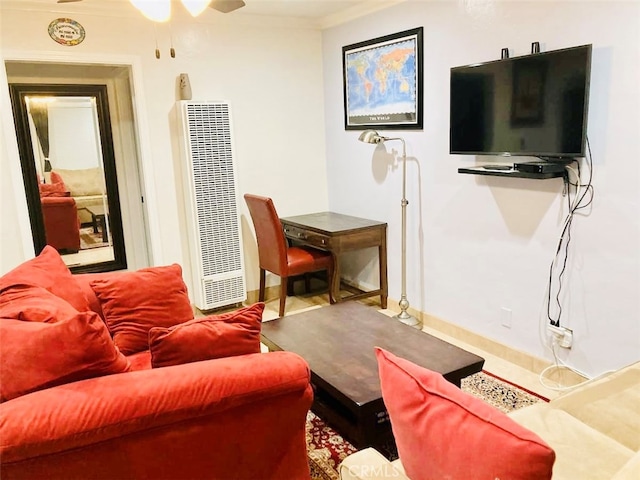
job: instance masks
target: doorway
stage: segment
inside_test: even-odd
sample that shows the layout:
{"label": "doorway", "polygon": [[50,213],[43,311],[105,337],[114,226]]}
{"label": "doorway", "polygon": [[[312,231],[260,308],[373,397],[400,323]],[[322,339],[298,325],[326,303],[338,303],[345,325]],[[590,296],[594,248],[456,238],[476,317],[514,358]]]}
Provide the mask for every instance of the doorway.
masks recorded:
{"label": "doorway", "polygon": [[[113,191],[118,193],[116,199],[121,215],[122,234],[126,259],[126,268],[132,270],[145,267],[151,264],[147,217],[144,205],[144,189],[141,180],[141,165],[137,140],[132,91],[131,69],[127,66],[72,64],[59,64],[42,62],[14,61],[6,60],[5,64],[8,84],[99,85],[104,85],[108,101],[109,119],[113,142],[113,157],[115,161],[115,174],[112,179],[115,183]],[[124,268],[114,264],[110,267],[98,255],[100,249],[95,249],[96,256],[89,250],[63,256],[71,270],[77,272],[92,272]],[[103,229],[107,226],[102,224]]]}

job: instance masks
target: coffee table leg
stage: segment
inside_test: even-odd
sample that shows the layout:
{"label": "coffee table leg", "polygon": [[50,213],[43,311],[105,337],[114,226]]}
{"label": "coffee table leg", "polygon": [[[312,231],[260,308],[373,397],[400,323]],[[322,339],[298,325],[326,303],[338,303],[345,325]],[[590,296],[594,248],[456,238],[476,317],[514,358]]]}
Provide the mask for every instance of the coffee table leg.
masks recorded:
{"label": "coffee table leg", "polygon": [[96,234],[99,232],[98,225],[98,217],[96,214],[92,213],[91,212],[92,220],[93,233]]}
{"label": "coffee table leg", "polygon": [[108,243],[108,236],[106,226],[106,215],[94,214],[92,212],[92,220],[93,232],[95,233],[102,232],[102,239],[103,243]]}
{"label": "coffee table leg", "polygon": [[102,228],[102,239],[103,243],[108,243],[108,235],[106,225],[106,215],[107,214],[99,216],[99,217]]}

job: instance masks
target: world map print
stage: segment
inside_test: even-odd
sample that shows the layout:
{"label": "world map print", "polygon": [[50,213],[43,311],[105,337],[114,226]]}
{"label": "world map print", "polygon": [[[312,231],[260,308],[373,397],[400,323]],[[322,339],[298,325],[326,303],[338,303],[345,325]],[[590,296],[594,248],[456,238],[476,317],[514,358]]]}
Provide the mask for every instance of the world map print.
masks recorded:
{"label": "world map print", "polygon": [[348,116],[347,122],[354,125],[365,124],[409,123],[415,121],[417,113],[417,96],[416,39],[411,39],[385,44],[379,46],[346,52],[345,58],[346,98]]}

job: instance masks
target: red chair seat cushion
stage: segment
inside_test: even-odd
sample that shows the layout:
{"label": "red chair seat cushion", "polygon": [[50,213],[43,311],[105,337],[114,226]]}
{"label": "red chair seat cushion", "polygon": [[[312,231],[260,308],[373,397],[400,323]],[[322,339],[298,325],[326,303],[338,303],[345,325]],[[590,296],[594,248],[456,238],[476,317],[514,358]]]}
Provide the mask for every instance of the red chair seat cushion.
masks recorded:
{"label": "red chair seat cushion", "polygon": [[287,249],[287,254],[288,274],[291,276],[302,274],[308,272],[327,269],[331,267],[333,262],[331,254],[328,252],[312,248],[298,247],[291,247]]}
{"label": "red chair seat cushion", "polygon": [[449,382],[440,374],[418,366],[377,347],[376,352],[383,399],[389,414],[400,458],[407,474],[412,480],[433,480],[437,479],[466,480],[508,479],[513,480],[540,480],[551,479],[555,453],[542,439],[487,403],[464,392]]}

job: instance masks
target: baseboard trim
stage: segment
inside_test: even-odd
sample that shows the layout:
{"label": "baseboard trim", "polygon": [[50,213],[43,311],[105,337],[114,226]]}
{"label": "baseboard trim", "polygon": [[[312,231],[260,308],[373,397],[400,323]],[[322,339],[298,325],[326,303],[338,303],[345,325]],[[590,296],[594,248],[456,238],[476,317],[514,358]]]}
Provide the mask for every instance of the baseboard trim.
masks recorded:
{"label": "baseboard trim", "polygon": [[[422,312],[410,307],[407,311],[416,318],[422,319],[424,327],[431,329],[489,353],[536,374],[553,364],[552,362],[514,348],[495,340],[474,332],[451,322],[430,314]],[[388,303],[389,305],[388,310],[392,311],[396,314],[400,312],[397,300],[389,298]]]}
{"label": "baseboard trim", "polygon": [[424,325],[456,339],[478,348],[520,367],[537,374],[552,364],[552,362],[514,348],[495,340],[476,333],[458,325],[428,314],[422,314]]}
{"label": "baseboard trim", "polygon": [[[412,316],[422,319],[425,327],[436,331],[464,343],[485,351],[502,359],[536,374],[551,366],[552,362],[522,351],[477,333],[436,316],[422,312],[410,307],[408,311]],[[279,294],[279,285],[266,287],[266,298],[270,299],[277,298]],[[396,314],[400,312],[397,299],[388,298],[388,310]],[[247,304],[258,302],[258,290],[247,291]],[[378,297],[364,300],[367,304],[372,301],[378,301]],[[358,289],[360,287],[349,282],[343,282]]]}

